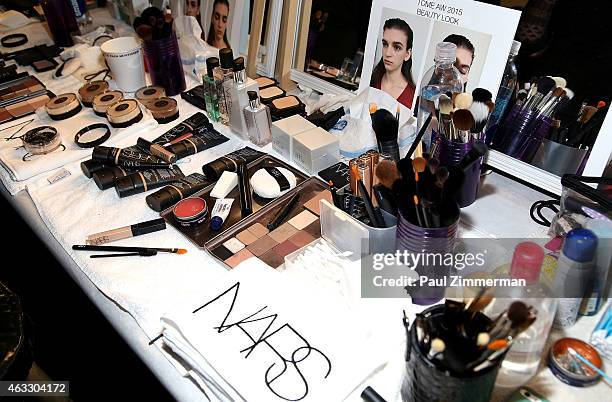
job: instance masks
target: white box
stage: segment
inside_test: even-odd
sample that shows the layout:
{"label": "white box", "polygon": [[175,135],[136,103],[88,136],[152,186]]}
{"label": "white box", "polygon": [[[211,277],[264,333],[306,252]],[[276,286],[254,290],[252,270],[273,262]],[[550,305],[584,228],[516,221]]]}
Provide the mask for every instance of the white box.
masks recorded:
{"label": "white box", "polygon": [[340,159],[338,138],[321,128],[317,127],[307,131],[293,136],[292,147],[292,160],[297,166],[310,173],[315,175],[320,171],[336,163]]}
{"label": "white box", "polygon": [[272,123],[272,149],[280,154],[286,161],[291,161],[292,155],[292,138],[296,135],[315,128],[318,127],[300,115],[295,115]]}

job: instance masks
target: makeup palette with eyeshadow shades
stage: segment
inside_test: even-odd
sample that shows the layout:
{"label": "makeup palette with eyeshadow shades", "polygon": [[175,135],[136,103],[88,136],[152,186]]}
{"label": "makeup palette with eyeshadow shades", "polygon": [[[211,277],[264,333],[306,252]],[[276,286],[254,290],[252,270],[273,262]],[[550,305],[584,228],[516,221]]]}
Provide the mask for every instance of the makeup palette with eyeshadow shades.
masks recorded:
{"label": "makeup palette with eyeshadow shades", "polygon": [[12,81],[6,82],[0,85],[0,124],[32,114],[38,108],[44,106],[50,98],[45,86],[36,78],[32,76],[27,76]]}
{"label": "makeup palette with eyeshadow shades", "polygon": [[[325,183],[315,177],[311,177],[300,184],[293,190],[274,201],[256,213],[239,222],[205,244],[205,248],[231,268],[248,258],[257,258],[275,269],[283,265],[286,256],[309,244],[321,236],[318,202],[322,199],[331,199],[331,195]],[[281,210],[287,205],[288,201],[297,191],[301,196],[300,201],[290,212],[279,227],[271,231],[267,230],[267,225],[274,220]]]}

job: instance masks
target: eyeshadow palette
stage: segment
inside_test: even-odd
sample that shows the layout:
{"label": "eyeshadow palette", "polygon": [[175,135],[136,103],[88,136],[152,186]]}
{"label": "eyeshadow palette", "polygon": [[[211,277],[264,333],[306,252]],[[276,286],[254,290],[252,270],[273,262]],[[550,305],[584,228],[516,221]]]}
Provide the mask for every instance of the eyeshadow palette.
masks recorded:
{"label": "eyeshadow palette", "polygon": [[0,124],[31,114],[38,108],[44,106],[49,99],[49,93],[41,82],[36,78],[32,76],[27,76],[12,81],[6,82],[0,85]]}
{"label": "eyeshadow palette", "polygon": [[[194,227],[183,227],[177,222],[170,207],[159,214],[165,219],[167,223],[173,226],[187,237],[194,243],[200,247],[204,248],[206,243],[241,221],[241,212],[238,187],[237,186],[224,198],[230,198],[234,199],[231,209],[227,217],[224,221],[221,231],[214,231],[209,227],[210,217],[201,224]],[[291,171],[296,176],[296,180],[298,185],[306,180],[307,176],[288,164],[269,155],[265,155],[248,164],[248,174],[249,178],[258,170],[266,166],[271,166],[282,167]],[[216,199],[210,196],[215,183],[213,183],[192,196],[203,198],[210,207],[211,210],[215,204]],[[257,213],[262,208],[276,200],[261,198],[253,194],[252,200],[253,214]],[[250,238],[246,232],[243,236],[243,243],[257,240]]]}
{"label": "eyeshadow palette", "polygon": [[[321,236],[318,201],[322,199],[331,200],[331,195],[326,184],[317,178],[311,177],[300,184],[293,190],[275,200],[258,212],[242,220],[205,244],[206,248],[216,257],[232,268],[249,258],[257,258],[273,268],[277,268],[283,264],[286,256],[305,246]],[[272,231],[268,230],[267,226],[277,215],[295,193],[299,193],[301,197],[299,202],[284,220],[282,224]]]}

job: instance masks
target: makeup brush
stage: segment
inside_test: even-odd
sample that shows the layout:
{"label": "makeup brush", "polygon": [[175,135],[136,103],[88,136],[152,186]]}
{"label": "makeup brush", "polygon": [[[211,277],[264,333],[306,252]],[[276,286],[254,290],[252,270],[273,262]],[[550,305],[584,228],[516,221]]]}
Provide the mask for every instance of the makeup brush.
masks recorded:
{"label": "makeup brush", "polygon": [[438,130],[440,134],[448,139],[452,138],[451,137],[451,117],[453,110],[453,104],[451,98],[444,94],[442,94],[439,99],[439,113]]}
{"label": "makeup brush", "polygon": [[492,101],[492,96],[491,92],[483,88],[475,88],[472,92],[473,103],[474,102],[486,103],[488,101]]}
{"label": "makeup brush", "polygon": [[517,94],[516,104],[519,105],[521,105],[526,101],[528,94],[526,90],[519,90]]}
{"label": "makeup brush", "polygon": [[125,252],[129,252],[138,253],[144,251],[153,250],[157,252],[179,254],[179,255],[188,253],[186,249],[174,248],[158,248],[136,247],[117,246],[91,245],[73,245],[72,248],[73,250],[82,251],[94,251]]}
{"label": "makeup brush", "polygon": [[490,336],[489,334],[485,332],[482,332],[478,334],[476,344],[477,342],[477,346],[482,347],[484,347],[488,345],[490,341]]}
{"label": "makeup brush", "polygon": [[567,85],[567,80],[562,77],[551,77],[554,81],[557,88],[560,88],[565,89],[565,88]]}
{"label": "makeup brush", "polygon": [[396,110],[396,112],[395,117],[399,124],[400,118],[400,106],[398,103]]}
{"label": "makeup brush", "polygon": [[474,126],[471,131],[474,139],[478,140],[482,139],[484,129],[488,121],[489,115],[489,107],[485,103],[474,101],[471,106],[469,110],[472,115],[474,119]]}
{"label": "makeup brush", "polygon": [[375,113],[378,109],[377,104],[375,103],[370,103],[369,106],[369,113],[371,114]]}
{"label": "makeup brush", "polygon": [[446,348],[444,341],[439,338],[434,338],[431,343],[431,347],[427,355],[430,360],[437,357],[439,358]]}
{"label": "makeup brush", "polygon": [[374,208],[370,197],[362,180],[361,179],[357,181],[360,195],[364,202],[366,212],[370,221],[371,225],[375,228],[379,228],[383,227],[384,223],[379,221],[379,219],[374,210]]}
{"label": "makeup brush", "polygon": [[429,114],[429,115],[422,126],[410,147],[405,157],[406,158],[412,158],[413,155],[415,151],[421,142],[425,132],[427,129],[432,119],[433,115],[434,114]]}
{"label": "makeup brush", "polygon": [[474,118],[472,114],[469,110],[465,109],[458,109],[453,113],[452,117],[452,121],[456,134],[456,139],[464,143],[470,142],[471,135],[471,131],[475,124]]}
{"label": "makeup brush", "polygon": [[398,128],[399,124],[397,119],[386,109],[380,109],[371,115],[373,129],[376,135],[379,151],[390,155],[396,162],[400,160],[398,140]]}
{"label": "makeup brush", "polygon": [[392,189],[394,183],[400,179],[400,175],[396,163],[390,160],[381,160],[376,167],[375,173],[381,185],[388,189]]}
{"label": "makeup brush", "polygon": [[268,230],[272,231],[279,227],[283,223],[290,213],[298,203],[300,198],[300,193],[296,193],[279,211],[278,213],[267,225]]}
{"label": "makeup brush", "polygon": [[597,105],[597,109],[601,109],[605,107],[606,106],[606,102],[600,100]]}
{"label": "makeup brush", "polygon": [[415,180],[417,183],[417,195],[421,196],[421,192],[419,191],[418,182],[420,181],[422,173],[426,170],[427,166],[427,161],[426,159],[421,157],[417,157],[412,160],[412,165],[415,178]]}
{"label": "makeup brush", "polygon": [[459,167],[464,171],[470,166],[477,160],[483,156],[488,152],[488,146],[483,142],[479,141],[475,141],[473,144],[471,149],[462,158],[459,163]]}
{"label": "makeup brush", "polygon": [[527,100],[522,109],[525,110],[528,108],[533,108],[537,106],[544,96],[548,94],[555,87],[555,83],[553,79],[548,77],[543,77],[538,81],[536,93],[531,97],[527,99]]}
{"label": "makeup brush", "polygon": [[458,94],[457,94],[454,100],[454,109],[455,111],[459,109],[469,109],[473,101],[473,98],[471,94],[467,93],[460,93]]}
{"label": "makeup brush", "polygon": [[538,116],[544,115],[545,116],[549,116],[559,102],[561,97],[565,96],[566,93],[564,89],[558,87],[553,90],[551,95],[545,103],[541,103],[538,108],[539,110]]}

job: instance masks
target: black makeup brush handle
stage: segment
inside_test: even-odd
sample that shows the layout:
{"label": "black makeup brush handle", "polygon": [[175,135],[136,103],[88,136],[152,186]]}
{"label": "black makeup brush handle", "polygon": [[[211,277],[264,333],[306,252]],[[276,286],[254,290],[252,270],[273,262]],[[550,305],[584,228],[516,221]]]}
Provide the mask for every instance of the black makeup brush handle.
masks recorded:
{"label": "black makeup brush handle", "polygon": [[381,153],[385,153],[391,156],[391,157],[395,162],[399,162],[400,159],[399,148],[397,141],[378,141],[378,146],[380,154]]}
{"label": "black makeup brush handle", "polygon": [[361,397],[364,401],[369,402],[386,402],[386,400],[371,387],[369,386],[365,388],[361,394]]}

